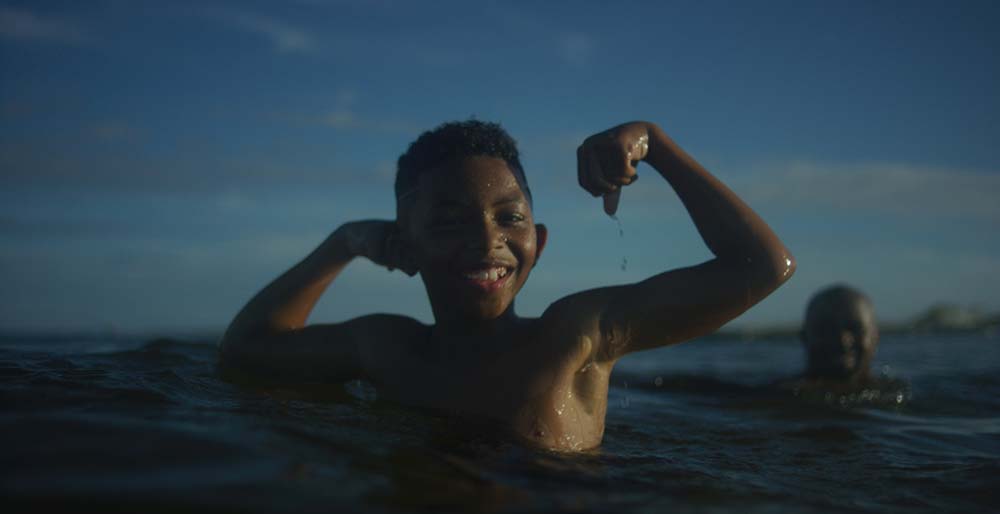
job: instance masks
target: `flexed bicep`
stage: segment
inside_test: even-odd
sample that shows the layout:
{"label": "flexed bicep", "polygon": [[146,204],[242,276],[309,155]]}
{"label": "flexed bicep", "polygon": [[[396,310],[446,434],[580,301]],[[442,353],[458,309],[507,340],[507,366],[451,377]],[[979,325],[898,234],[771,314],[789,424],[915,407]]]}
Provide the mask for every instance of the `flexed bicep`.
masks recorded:
{"label": "flexed bicep", "polygon": [[604,351],[611,357],[617,358],[627,353],[673,344],[709,334],[743,313],[770,293],[772,289],[762,289],[751,268],[714,259],[698,265],[667,271],[637,283],[615,288],[615,295],[609,299],[601,317],[602,333],[611,334]]}
{"label": "flexed bicep", "polygon": [[633,183],[636,150],[644,156],[641,160],[652,166],[677,193],[714,259],[698,265],[660,273],[636,284],[598,290],[584,303],[598,313],[606,358],[614,359],[628,352],[674,343],[709,333],[742,313],[776,289],[794,273],[795,263],[789,251],[762,219],[733,192],[684,151],[655,124],[647,122],[630,122],[591,136],[578,150],[578,174],[581,185],[593,195],[605,195],[605,209],[611,215],[616,207],[621,186]]}

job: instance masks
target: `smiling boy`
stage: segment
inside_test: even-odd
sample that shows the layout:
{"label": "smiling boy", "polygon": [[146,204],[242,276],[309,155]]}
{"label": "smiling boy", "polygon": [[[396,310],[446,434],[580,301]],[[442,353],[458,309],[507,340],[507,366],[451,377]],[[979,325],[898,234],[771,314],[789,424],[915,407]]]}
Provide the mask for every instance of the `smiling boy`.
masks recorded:
{"label": "smiling boy", "polygon": [[806,350],[807,366],[804,375],[806,379],[862,383],[870,381],[870,366],[879,342],[879,332],[871,300],[862,292],[844,285],[834,285],[826,288],[815,294],[808,303],[804,324],[799,336]]}
{"label": "smiling boy", "polygon": [[813,403],[822,403],[845,407],[858,405],[895,407],[912,397],[907,380],[890,376],[885,368],[878,375],[871,372],[872,362],[879,344],[880,332],[871,299],[858,289],[842,284],[837,284],[821,289],[809,300],[800,336],[806,355],[806,369],[799,375],[775,382],[772,387],[791,392],[800,399]]}
{"label": "smiling boy", "polygon": [[[676,343],[711,332],[764,298],[794,273],[793,258],[769,227],[739,198],[676,145],[656,124],[629,122],[587,138],[577,150],[578,182],[592,196],[603,196],[605,212],[615,213],[621,188],[636,181],[636,167],[641,160],[652,166],[676,191],[715,258],[695,266],[668,271],[633,284],[587,290],[559,299],[537,319],[517,316],[513,302],[545,248],[547,229],[533,220],[531,195],[514,141],[497,125],[472,120],[446,124],[420,136],[400,158],[396,182],[397,220],[349,222],[336,230],[312,253],[257,294],[234,319],[220,343],[220,368],[226,373],[292,383],[365,379],[374,384],[381,398],[484,419],[534,445],[558,450],[579,450],[599,446],[603,435],[610,373],[617,359],[632,352]],[[427,326],[409,317],[376,313],[336,324],[306,325],[307,317],[320,296],[354,257],[421,276],[432,308],[435,323]]]}

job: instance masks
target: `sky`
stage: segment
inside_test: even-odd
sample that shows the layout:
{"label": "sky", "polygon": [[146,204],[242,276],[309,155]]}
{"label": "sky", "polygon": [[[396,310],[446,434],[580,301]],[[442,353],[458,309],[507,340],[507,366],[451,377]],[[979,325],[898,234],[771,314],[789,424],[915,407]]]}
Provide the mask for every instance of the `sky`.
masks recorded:
{"label": "sky", "polygon": [[[711,257],[675,194],[649,167],[640,166],[641,181],[623,192],[618,226],[576,182],[575,147],[587,136],[628,120],[651,120],[757,210],[797,257],[798,272],[786,285],[730,325],[735,328],[799,322],[810,294],[831,283],[847,283],[868,292],[882,321],[903,321],[941,301],[991,311],[1000,310],[1000,201],[1000,32],[1000,3],[961,1],[563,2],[245,1],[96,1],[0,2],[0,331],[221,331],[255,292],[310,252],[339,225],[355,219],[394,217],[392,186],[396,159],[420,133],[443,122],[472,117],[501,122],[518,141],[535,201],[535,218],[549,226],[550,244],[516,303],[521,315],[536,315],[565,294],[604,285],[634,282],[668,269],[699,263]],[[310,321],[333,322],[380,310],[432,320],[420,281],[356,260],[320,301]]]}

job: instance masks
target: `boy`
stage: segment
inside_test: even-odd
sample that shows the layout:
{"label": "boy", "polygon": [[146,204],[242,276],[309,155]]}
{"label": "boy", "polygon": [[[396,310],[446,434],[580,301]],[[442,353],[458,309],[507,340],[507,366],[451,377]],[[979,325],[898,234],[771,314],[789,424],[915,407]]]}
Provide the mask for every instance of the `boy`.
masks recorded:
{"label": "boy", "polygon": [[790,390],[799,398],[811,402],[820,402],[848,407],[856,405],[897,406],[912,397],[908,382],[884,374],[877,376],[871,374],[870,367],[879,342],[879,331],[871,301],[863,292],[845,285],[834,285],[820,290],[809,301],[800,338],[806,350],[806,371],[799,376],[777,382],[774,386],[781,389]]}
{"label": "boy", "polygon": [[[556,301],[538,318],[521,318],[514,313],[514,299],[545,248],[547,229],[532,219],[531,196],[514,142],[498,125],[472,120],[443,125],[420,136],[399,160],[396,184],[397,212],[396,221],[360,221],[342,225],[311,254],[256,295],[234,319],[220,344],[220,368],[226,372],[288,382],[341,381],[360,377],[373,383],[381,396],[405,403],[486,419],[533,445],[560,450],[580,450],[600,445],[604,429],[609,377],[614,363],[627,353],[680,342],[711,332],[761,300],[791,276],[794,270],[792,256],[767,225],[739,198],[677,146],[656,124],[629,122],[587,138],[577,150],[579,184],[590,194],[603,197],[607,214],[616,212],[621,187],[635,183],[638,161],[648,162],[675,189],[715,258],[699,265],[662,273],[635,284],[584,291]],[[304,325],[310,311],[322,293],[350,260],[357,256],[422,277],[436,323],[428,326],[404,316],[375,314],[332,325]]]}
{"label": "boy", "polygon": [[856,289],[843,285],[837,285],[823,289],[814,295],[807,306],[805,322],[800,337],[806,349],[807,365],[804,378],[808,380],[861,384],[870,381],[870,365],[879,341],[879,333],[872,304],[868,297]]}

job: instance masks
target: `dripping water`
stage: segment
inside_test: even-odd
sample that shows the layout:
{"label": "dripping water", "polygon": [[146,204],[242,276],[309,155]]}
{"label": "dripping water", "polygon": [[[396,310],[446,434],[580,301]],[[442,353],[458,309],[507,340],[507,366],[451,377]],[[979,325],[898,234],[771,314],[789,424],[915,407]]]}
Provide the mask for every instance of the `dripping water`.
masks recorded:
{"label": "dripping water", "polygon": [[[615,215],[609,215],[615,221],[617,225],[619,238],[622,239],[624,238],[624,231],[622,223],[620,219]],[[627,256],[623,255],[621,261],[620,268],[623,272],[627,271],[628,263]]]}

